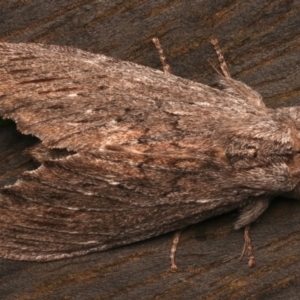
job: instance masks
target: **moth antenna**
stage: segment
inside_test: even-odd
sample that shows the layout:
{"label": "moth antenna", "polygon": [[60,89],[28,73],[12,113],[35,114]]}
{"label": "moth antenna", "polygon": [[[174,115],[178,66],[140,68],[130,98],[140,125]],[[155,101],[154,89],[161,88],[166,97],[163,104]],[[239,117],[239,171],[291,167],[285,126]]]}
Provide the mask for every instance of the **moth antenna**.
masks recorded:
{"label": "moth antenna", "polygon": [[222,77],[223,75],[222,74],[216,67],[211,60],[208,59],[207,61],[216,72],[216,73]]}
{"label": "moth antenna", "polygon": [[214,38],[210,40],[210,41],[214,48],[220,64],[220,67],[225,78],[231,78],[231,76],[227,65],[218,42],[218,39]]}
{"label": "moth antenna", "polygon": [[170,66],[167,64],[165,55],[164,54],[163,50],[160,43],[159,39],[155,37],[152,40],[158,52],[159,56],[160,59],[163,67],[164,72],[167,73],[172,74]]}
{"label": "moth antenna", "polygon": [[246,249],[247,249],[249,261],[248,262],[248,266],[250,267],[254,267],[256,263],[255,260],[254,256],[254,252],[251,241],[250,229],[250,225],[247,225],[244,229],[244,246],[241,255],[239,259],[241,261],[245,253]]}

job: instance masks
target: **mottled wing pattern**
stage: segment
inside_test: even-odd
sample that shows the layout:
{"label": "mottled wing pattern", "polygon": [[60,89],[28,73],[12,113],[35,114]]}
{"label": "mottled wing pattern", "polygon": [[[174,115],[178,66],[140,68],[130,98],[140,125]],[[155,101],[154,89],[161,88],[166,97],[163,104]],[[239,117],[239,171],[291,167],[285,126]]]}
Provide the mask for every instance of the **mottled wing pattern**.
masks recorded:
{"label": "mottled wing pattern", "polygon": [[[14,120],[22,133],[35,135],[43,143],[31,152],[38,158],[39,149],[47,148],[49,152],[38,169],[24,174],[14,185],[3,187],[0,197],[0,255],[7,258],[33,260],[48,260],[70,257],[134,242],[177,229],[244,205],[250,197],[276,194],[290,190],[295,186],[287,164],[292,152],[291,133],[286,119],[282,120],[265,107],[259,95],[243,84],[230,79],[223,83],[227,88],[222,91],[148,68],[71,48],[36,44],[12,44],[0,43],[0,115]],[[52,156],[50,152],[65,148],[66,154],[59,157]],[[283,158],[277,159],[279,152]]]}

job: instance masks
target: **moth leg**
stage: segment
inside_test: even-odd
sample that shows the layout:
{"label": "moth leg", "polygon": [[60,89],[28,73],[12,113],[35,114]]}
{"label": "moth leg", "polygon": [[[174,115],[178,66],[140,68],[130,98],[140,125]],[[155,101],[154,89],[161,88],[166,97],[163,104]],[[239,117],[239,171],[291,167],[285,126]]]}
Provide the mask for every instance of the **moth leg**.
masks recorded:
{"label": "moth leg", "polygon": [[220,64],[220,67],[225,78],[231,78],[231,76],[227,65],[218,42],[218,39],[214,38],[212,39],[211,40],[211,44],[212,44],[214,48]]}
{"label": "moth leg", "polygon": [[[170,256],[171,271],[174,272],[178,271],[177,270],[177,267],[175,263],[175,255],[179,241],[181,233],[181,230],[175,232],[173,239]],[[152,40],[158,52],[159,56],[160,59],[163,66],[164,73],[167,73],[172,74],[170,66],[167,64],[165,54],[164,56],[163,50],[161,46],[160,42],[158,38],[153,38]]]}
{"label": "moth leg", "polygon": [[240,215],[237,221],[235,222],[234,227],[235,229],[239,229],[245,227],[250,224],[257,220],[257,219],[267,208],[271,200],[269,197],[260,197],[258,198],[254,198],[249,204],[242,208],[241,212],[240,210]]}
{"label": "moth leg", "polygon": [[177,265],[175,263],[175,255],[179,241],[181,233],[181,230],[177,231],[176,231],[173,238],[173,241],[171,249],[170,258],[171,270],[172,272],[176,272],[177,270]]}
{"label": "moth leg", "polygon": [[251,241],[250,230],[250,225],[247,225],[244,229],[244,246],[241,255],[239,259],[241,261],[245,253],[245,252],[247,248],[248,254],[248,266],[250,267],[254,267],[256,263],[255,260],[254,253]]}
{"label": "moth leg", "polygon": [[239,217],[239,218],[235,224],[235,229],[239,229],[244,227],[244,246],[239,260],[241,260],[247,249],[248,255],[248,266],[251,267],[255,266],[256,262],[255,263],[254,253],[251,241],[250,230],[250,224],[257,220],[257,219],[267,208],[271,200],[270,198],[263,197],[257,198],[243,208]]}

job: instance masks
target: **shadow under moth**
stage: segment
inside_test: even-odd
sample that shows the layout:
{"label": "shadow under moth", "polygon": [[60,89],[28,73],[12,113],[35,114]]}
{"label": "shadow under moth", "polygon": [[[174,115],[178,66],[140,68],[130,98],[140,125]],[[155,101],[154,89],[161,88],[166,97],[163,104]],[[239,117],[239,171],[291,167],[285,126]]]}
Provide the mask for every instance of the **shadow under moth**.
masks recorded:
{"label": "shadow under moth", "polygon": [[[40,165],[36,170],[24,172],[14,184],[2,187],[0,197],[0,256],[11,259],[45,261],[72,257],[136,242],[181,228],[239,208],[241,212],[235,224],[236,229],[245,228],[245,249],[248,249],[249,265],[255,265],[249,235],[249,225],[261,215],[274,197],[280,195],[300,199],[300,107],[271,109],[266,107],[259,94],[243,83],[232,79],[224,67],[225,63],[215,42],[215,46],[224,75],[220,81],[222,89],[214,88],[153,69],[72,48],[37,44],[20,44],[0,43],[0,116],[14,120],[20,133],[35,135],[41,142],[28,151]],[[171,254],[172,268],[175,269],[174,255],[180,234],[176,234]]]}

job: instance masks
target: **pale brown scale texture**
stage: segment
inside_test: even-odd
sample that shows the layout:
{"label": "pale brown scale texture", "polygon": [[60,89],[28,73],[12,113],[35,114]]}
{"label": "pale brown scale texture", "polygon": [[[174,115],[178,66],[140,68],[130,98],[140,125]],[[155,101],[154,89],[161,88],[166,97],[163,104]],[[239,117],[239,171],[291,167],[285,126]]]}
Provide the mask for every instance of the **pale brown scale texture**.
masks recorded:
{"label": "pale brown scale texture", "polygon": [[32,149],[31,153],[41,165],[36,170],[24,173],[16,183],[2,188],[0,198],[0,256],[13,259],[44,261],[85,254],[142,240],[184,227],[241,207],[243,212],[236,224],[236,228],[252,223],[264,210],[271,199],[281,194],[299,199],[299,148],[300,110],[296,107],[277,110],[266,108],[260,96],[248,86],[230,78],[223,78],[224,91],[141,66],[70,48],[35,44],[12,44],[0,43],[0,115],[14,120],[22,133],[31,134],[43,141],[39,149]]}

